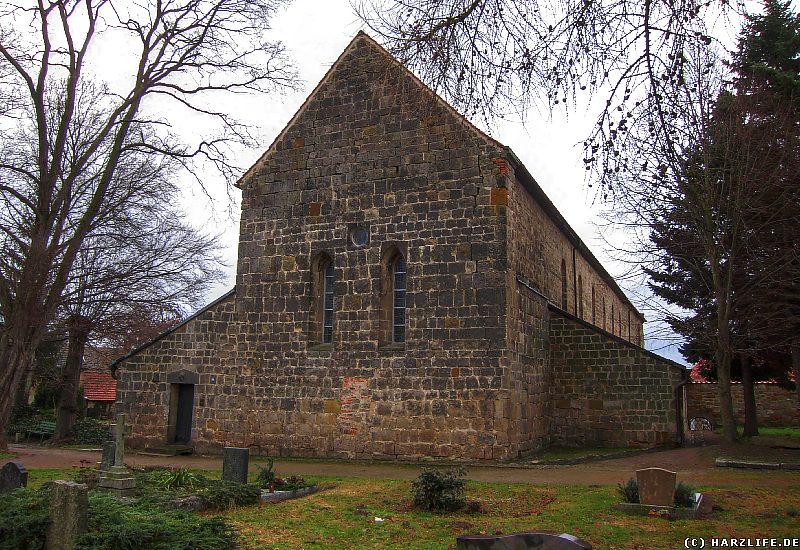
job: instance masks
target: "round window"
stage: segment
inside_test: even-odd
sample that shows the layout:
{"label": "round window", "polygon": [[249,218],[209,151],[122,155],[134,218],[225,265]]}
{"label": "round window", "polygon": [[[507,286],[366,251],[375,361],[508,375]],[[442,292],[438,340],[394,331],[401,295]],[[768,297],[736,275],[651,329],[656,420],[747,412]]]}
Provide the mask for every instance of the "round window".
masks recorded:
{"label": "round window", "polygon": [[352,230],[351,235],[351,240],[353,244],[357,247],[363,247],[367,245],[369,240],[369,235],[368,231],[364,228],[359,227]]}

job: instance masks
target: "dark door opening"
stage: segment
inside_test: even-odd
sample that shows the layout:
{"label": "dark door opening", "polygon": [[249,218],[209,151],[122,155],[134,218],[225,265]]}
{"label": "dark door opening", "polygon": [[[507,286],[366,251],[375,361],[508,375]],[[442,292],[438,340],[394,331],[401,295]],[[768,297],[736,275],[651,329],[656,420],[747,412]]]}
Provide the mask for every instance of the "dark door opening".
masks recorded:
{"label": "dark door opening", "polygon": [[194,391],[194,384],[178,384],[175,431],[174,443],[188,444],[191,440],[192,418]]}

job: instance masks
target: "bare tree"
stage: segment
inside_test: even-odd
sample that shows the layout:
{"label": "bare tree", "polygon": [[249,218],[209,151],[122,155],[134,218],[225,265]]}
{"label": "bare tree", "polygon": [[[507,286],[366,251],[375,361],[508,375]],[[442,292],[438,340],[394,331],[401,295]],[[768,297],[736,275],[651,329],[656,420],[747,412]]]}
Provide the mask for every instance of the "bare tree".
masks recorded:
{"label": "bare tree", "polygon": [[594,130],[585,145],[599,183],[607,186],[615,182],[611,175],[621,170],[634,169],[620,142],[627,139],[625,129],[633,120],[646,119],[651,123],[653,139],[662,139],[673,154],[675,108],[672,99],[693,89],[687,85],[687,71],[701,60],[712,63],[718,49],[711,32],[714,23],[741,9],[740,1],[654,0],[444,0],[362,0],[356,3],[356,11],[389,50],[439,93],[470,116],[482,118],[488,122],[512,112],[523,114],[533,105],[551,110],[558,106],[575,107],[579,96],[604,95],[605,103]]}
{"label": "bare tree", "polygon": [[[5,446],[5,432],[16,387],[49,320],[53,318],[86,237],[124,210],[126,203],[136,200],[125,188],[125,178],[117,177],[120,166],[148,156],[150,169],[158,169],[166,158],[178,161],[201,182],[199,168],[213,168],[230,179],[239,172],[226,155],[227,143],[248,141],[247,128],[204,99],[208,93],[275,90],[295,84],[295,75],[286,61],[281,44],[264,40],[275,11],[284,3],[280,0],[171,0],[148,3],[126,3],[109,0],[41,0],[37,3],[0,2],[0,93],[5,101],[0,114],[0,310],[3,324],[0,343],[0,448]],[[129,89],[120,92],[92,82],[89,75],[92,55],[100,49],[104,37],[120,36],[131,51],[131,65],[116,68],[131,75]],[[155,98],[213,119],[220,131],[193,144],[183,143],[173,134],[168,120],[153,116],[150,106]]]}
{"label": "bare tree", "polygon": [[168,181],[158,186],[164,194],[151,203],[145,202],[138,205],[136,214],[128,210],[114,222],[103,226],[102,237],[88,236],[74,264],[58,314],[64,318],[68,333],[68,345],[56,418],[56,439],[62,440],[68,437],[75,419],[80,373],[86,347],[92,344],[98,346],[110,339],[116,340],[140,329],[142,319],[169,318],[176,320],[185,314],[188,307],[197,306],[209,288],[222,278],[216,236],[204,235],[185,223],[172,204],[175,193],[169,193]]}

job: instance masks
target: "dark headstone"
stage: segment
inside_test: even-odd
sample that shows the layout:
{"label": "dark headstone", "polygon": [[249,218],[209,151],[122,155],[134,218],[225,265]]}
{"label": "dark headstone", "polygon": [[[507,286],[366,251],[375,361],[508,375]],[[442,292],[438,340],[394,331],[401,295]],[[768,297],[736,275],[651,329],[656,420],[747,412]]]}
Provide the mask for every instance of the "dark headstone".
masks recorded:
{"label": "dark headstone", "polygon": [[222,479],[228,481],[239,483],[247,483],[247,479],[249,463],[249,448],[241,448],[225,447],[223,450],[223,464]]}
{"label": "dark headstone", "polygon": [[67,481],[58,480],[53,482],[51,492],[49,512],[49,521],[46,534],[45,550],[72,550],[76,537],[87,531],[88,517],[88,485]]}
{"label": "dark headstone", "polygon": [[100,470],[107,470],[114,466],[115,461],[116,447],[116,443],[113,441],[107,441],[103,443],[101,463]]}
{"label": "dark headstone", "polygon": [[21,463],[11,461],[5,464],[0,471],[0,494],[11,492],[21,487],[27,487],[28,473]]}
{"label": "dark headstone", "polygon": [[468,535],[457,537],[456,550],[526,550],[530,549],[551,550],[591,550],[592,546],[587,542],[568,534],[563,534],[543,532],[520,533],[505,535],[490,536],[478,535]]}
{"label": "dark headstone", "polygon": [[674,502],[674,498],[676,485],[676,473],[671,471],[659,468],[648,468],[635,471],[638,487],[640,504],[662,506],[672,506]]}

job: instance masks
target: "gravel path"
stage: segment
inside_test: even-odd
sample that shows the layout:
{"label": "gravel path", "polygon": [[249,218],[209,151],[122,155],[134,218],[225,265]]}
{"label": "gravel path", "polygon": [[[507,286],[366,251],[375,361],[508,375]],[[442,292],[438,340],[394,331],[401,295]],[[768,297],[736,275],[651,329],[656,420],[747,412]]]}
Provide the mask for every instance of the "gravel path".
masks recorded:
{"label": "gravel path", "polygon": [[[654,452],[649,452],[621,458],[600,460],[574,465],[545,466],[541,465],[506,465],[468,466],[468,477],[475,480],[495,482],[519,482],[539,485],[564,484],[598,485],[617,484],[633,476],[636,469],[648,467],[660,467],[676,471],[680,480],[700,485],[741,485],[778,486],[800,482],[800,471],[735,470],[715,467],[714,461],[717,456],[729,456],[741,452],[742,446],[724,447],[717,444],[704,447],[683,448]],[[275,469],[283,475],[296,474],[353,477],[371,477],[401,479],[414,479],[422,465],[381,462],[304,460],[300,459],[284,460],[275,460]],[[21,462],[27,468],[60,468],[79,467],[82,461],[99,462],[101,452],[33,446],[11,445],[9,451],[18,455],[13,460]],[[126,458],[126,463],[136,467],[151,466],[187,467],[202,469],[221,469],[222,461],[218,456],[153,457],[131,453]],[[255,462],[263,462],[259,459],[251,460],[251,470],[255,470]],[[791,454],[800,459],[800,451]]]}

